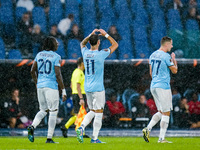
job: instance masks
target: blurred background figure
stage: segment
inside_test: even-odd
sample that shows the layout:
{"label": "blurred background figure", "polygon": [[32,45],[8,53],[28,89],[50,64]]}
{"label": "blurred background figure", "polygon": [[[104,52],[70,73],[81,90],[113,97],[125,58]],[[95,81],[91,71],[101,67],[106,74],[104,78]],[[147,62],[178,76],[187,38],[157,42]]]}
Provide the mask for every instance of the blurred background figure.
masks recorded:
{"label": "blurred background figure", "polygon": [[58,25],[58,28],[62,35],[66,36],[68,31],[71,27],[72,23],[74,20],[74,15],[73,14],[69,14],[68,17],[61,20]]}
{"label": "blurred background figure", "polygon": [[82,32],[77,24],[73,24],[72,28],[69,32],[68,36],[67,37],[68,41],[70,39],[76,39],[80,41],[82,41],[84,37],[83,32]]}
{"label": "blurred background figure", "polygon": [[24,7],[28,10],[26,11],[32,12],[33,8],[34,8],[34,4],[33,4],[32,0],[18,0],[18,2],[16,4],[17,7]]}

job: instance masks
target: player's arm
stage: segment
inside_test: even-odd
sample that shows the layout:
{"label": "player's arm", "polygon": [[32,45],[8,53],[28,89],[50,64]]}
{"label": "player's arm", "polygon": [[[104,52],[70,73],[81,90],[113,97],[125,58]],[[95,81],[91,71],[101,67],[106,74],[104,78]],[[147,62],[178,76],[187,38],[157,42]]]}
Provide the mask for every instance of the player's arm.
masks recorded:
{"label": "player's arm", "polygon": [[79,104],[82,105],[84,105],[84,100],[83,96],[81,92],[81,84],[79,83],[77,83],[77,87],[78,95],[80,100]]}
{"label": "player's arm", "polygon": [[149,64],[149,73],[152,79],[152,71],[151,64]]}
{"label": "player's arm", "polygon": [[66,99],[66,93],[65,88],[63,82],[63,80],[60,68],[59,66],[55,66],[55,72],[57,81],[60,88],[61,90],[62,88],[62,100],[65,101]]}
{"label": "player's arm", "polygon": [[111,45],[109,48],[110,50],[110,54],[111,54],[118,48],[118,44],[112,37],[108,35],[106,31],[102,29],[99,29],[99,31],[101,34],[101,35],[105,37],[110,41]]}
{"label": "player's arm", "polygon": [[84,39],[83,40],[80,44],[81,48],[81,49],[86,46],[87,42],[88,42],[91,35],[95,34],[95,32],[98,32],[98,29],[94,29],[93,32]]}
{"label": "player's arm", "polygon": [[34,61],[32,66],[31,69],[31,74],[33,81],[34,79],[35,84],[37,84],[37,63],[38,62]]}
{"label": "player's arm", "polygon": [[178,72],[178,68],[176,59],[175,58],[175,54],[173,52],[171,55],[173,63],[174,63],[174,65],[169,67],[169,68],[173,74],[176,74]]}

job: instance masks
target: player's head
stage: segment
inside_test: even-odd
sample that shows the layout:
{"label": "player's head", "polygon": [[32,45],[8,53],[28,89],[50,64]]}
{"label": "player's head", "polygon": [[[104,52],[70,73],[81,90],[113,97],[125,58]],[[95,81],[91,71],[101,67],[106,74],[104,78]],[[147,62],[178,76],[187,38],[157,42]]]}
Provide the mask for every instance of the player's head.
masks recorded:
{"label": "player's head", "polygon": [[48,36],[44,41],[43,46],[43,50],[47,50],[48,51],[53,50],[51,51],[56,51],[58,47],[58,42],[54,37],[50,36]]}
{"label": "player's head", "polygon": [[91,35],[89,38],[89,42],[91,46],[97,46],[95,45],[99,46],[100,44],[99,36],[95,34]]}
{"label": "player's head", "polygon": [[161,46],[165,47],[167,51],[171,51],[172,46],[173,47],[172,43],[172,39],[169,37],[166,36],[162,38],[161,41]]}

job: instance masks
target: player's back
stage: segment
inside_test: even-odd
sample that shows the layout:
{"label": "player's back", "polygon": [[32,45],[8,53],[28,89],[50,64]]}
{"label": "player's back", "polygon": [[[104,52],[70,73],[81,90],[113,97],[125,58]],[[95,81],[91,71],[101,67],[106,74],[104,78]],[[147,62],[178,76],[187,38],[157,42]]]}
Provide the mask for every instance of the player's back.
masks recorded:
{"label": "player's back", "polygon": [[149,62],[151,64],[152,72],[152,77],[151,88],[157,88],[170,89],[170,71],[169,66],[171,66],[174,64],[171,61],[171,56],[167,53],[161,50],[158,50],[153,53],[152,53],[150,57]]}
{"label": "player's back", "polygon": [[48,87],[54,89],[58,89],[58,85],[56,79],[55,68],[53,67],[58,66],[60,66],[60,60],[61,60],[60,56],[56,53],[52,51],[47,51],[45,50],[38,53],[35,59],[35,61],[37,61],[38,74],[38,78],[37,87],[38,88]]}
{"label": "player's back", "polygon": [[94,92],[103,91],[104,89],[103,81],[104,75],[104,61],[107,56],[109,56],[110,52],[110,49],[98,50],[89,50],[88,48],[84,47],[82,50],[83,57],[85,69],[85,91],[88,92]]}

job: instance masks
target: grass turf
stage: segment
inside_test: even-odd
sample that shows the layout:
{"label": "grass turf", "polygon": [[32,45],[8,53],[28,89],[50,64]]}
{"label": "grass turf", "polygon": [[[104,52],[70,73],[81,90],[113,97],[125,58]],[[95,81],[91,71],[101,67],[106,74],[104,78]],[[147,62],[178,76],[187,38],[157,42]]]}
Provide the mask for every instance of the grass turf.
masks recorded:
{"label": "grass turf", "polygon": [[89,138],[85,138],[83,143],[78,143],[76,137],[62,138],[64,137],[55,137],[52,139],[56,142],[59,142],[59,144],[47,144],[45,143],[46,139],[45,137],[35,137],[35,142],[31,143],[27,138],[28,137],[0,137],[0,149],[32,149],[37,149],[41,150],[43,149],[56,150],[54,149],[63,150],[61,149],[70,150],[130,150],[171,150],[169,149],[178,150],[188,150],[192,149],[193,150],[200,149],[199,137],[187,138],[183,138],[179,137],[175,138],[165,138],[168,140],[174,142],[172,143],[164,143],[166,144],[157,143],[158,138],[154,137],[150,138],[150,143],[146,143],[143,139],[141,136],[141,138],[137,137],[100,137],[100,141],[101,140],[107,143],[103,144],[91,144]]}

